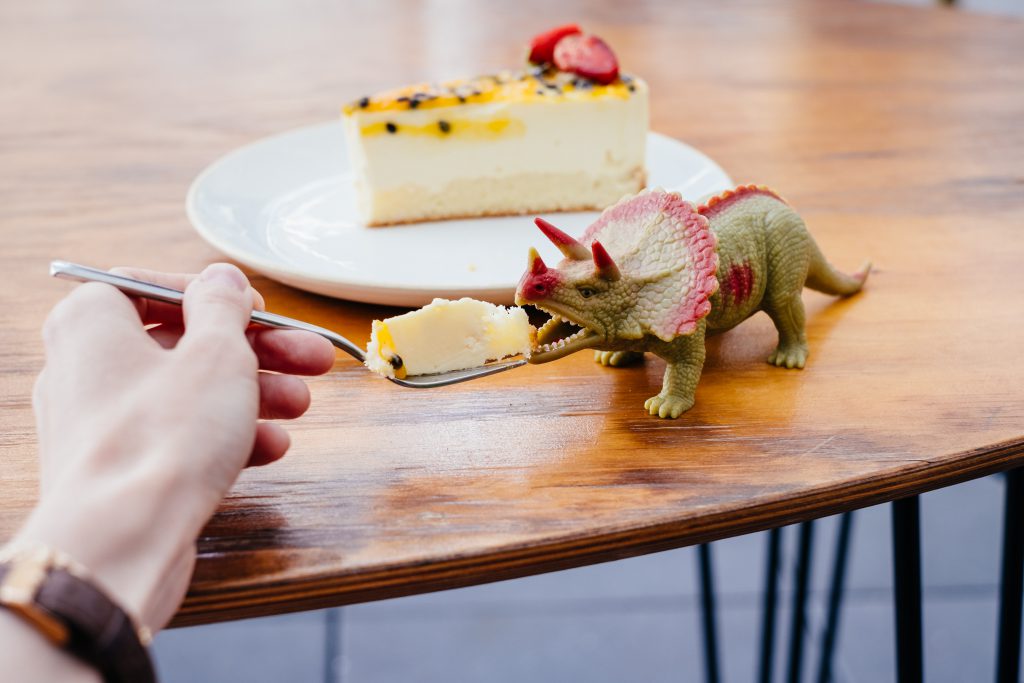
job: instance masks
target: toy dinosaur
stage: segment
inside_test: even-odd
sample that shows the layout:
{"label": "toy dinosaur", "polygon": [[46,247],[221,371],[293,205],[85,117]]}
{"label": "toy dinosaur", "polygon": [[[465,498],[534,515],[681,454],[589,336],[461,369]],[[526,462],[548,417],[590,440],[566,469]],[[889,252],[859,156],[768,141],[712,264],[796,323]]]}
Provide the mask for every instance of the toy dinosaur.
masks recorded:
{"label": "toy dinosaur", "polygon": [[531,304],[553,315],[537,332],[537,345],[528,362],[546,363],[583,349],[596,349],[596,360],[603,365],[618,366],[641,359],[643,352],[651,352],[667,362],[661,393],[644,402],[649,414],[674,419],[693,405],[695,392],[705,358],[705,335],[729,330],[760,310],[765,310],[776,326],[780,342],[767,361],[779,367],[803,368],[808,354],[801,289],[805,286],[828,294],[846,296],[859,292],[871,268],[869,263],[851,277],[838,271],[826,261],[798,214],[775,193],[762,186],[747,185],[722,193],[695,207],[676,193],[654,190],[627,197],[607,209],[578,241],[539,217],[535,223],[566,257],[554,269],[546,266],[535,249],[530,250],[529,265],[516,290],[516,304]]}

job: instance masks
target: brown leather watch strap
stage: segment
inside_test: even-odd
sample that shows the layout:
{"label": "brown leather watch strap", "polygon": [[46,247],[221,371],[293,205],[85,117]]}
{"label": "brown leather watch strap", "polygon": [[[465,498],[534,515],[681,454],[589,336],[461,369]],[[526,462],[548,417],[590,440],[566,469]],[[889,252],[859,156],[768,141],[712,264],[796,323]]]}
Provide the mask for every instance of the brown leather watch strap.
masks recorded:
{"label": "brown leather watch strap", "polygon": [[[154,683],[156,678],[151,659],[129,616],[101,590],[90,582],[61,567],[51,566],[35,594],[33,604],[63,624],[68,631],[64,649],[95,667],[107,683]],[[0,586],[11,569],[8,564],[0,564]]]}

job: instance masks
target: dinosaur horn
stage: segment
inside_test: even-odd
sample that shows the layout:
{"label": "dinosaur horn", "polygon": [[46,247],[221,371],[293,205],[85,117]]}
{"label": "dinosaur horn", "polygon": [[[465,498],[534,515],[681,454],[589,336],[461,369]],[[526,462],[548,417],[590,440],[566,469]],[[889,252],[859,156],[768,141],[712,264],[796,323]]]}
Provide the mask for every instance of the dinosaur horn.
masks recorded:
{"label": "dinosaur horn", "polygon": [[611,257],[605,249],[596,239],[592,244],[592,254],[595,265],[597,269],[597,274],[600,278],[611,281],[616,281],[621,277],[621,273]]}
{"label": "dinosaur horn", "polygon": [[535,219],[535,223],[549,240],[561,251],[566,258],[573,260],[586,260],[591,257],[585,246],[569,235],[545,220],[539,217]]}
{"label": "dinosaur horn", "polygon": [[529,259],[528,268],[533,275],[540,275],[545,273],[548,269],[536,249],[531,247],[529,253]]}

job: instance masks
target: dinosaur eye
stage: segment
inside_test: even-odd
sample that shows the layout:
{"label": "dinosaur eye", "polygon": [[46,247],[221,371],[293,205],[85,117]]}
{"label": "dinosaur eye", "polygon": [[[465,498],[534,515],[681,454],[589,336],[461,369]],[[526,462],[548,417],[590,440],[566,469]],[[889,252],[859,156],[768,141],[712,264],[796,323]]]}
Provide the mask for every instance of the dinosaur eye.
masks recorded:
{"label": "dinosaur eye", "polygon": [[589,298],[595,294],[597,290],[587,287],[581,287],[577,289],[579,293],[583,298]]}

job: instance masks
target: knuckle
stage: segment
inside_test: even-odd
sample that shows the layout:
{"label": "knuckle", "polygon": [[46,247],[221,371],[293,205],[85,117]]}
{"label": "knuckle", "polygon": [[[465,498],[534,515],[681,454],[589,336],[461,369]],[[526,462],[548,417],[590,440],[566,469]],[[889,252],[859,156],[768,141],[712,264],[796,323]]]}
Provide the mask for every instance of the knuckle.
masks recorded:
{"label": "knuckle", "polygon": [[122,295],[112,286],[99,283],[86,283],[79,286],[55,305],[44,322],[42,330],[44,342],[48,348],[68,334],[74,334],[74,330],[100,312],[115,304]]}
{"label": "knuckle", "polygon": [[64,321],[67,316],[66,310],[67,306],[62,299],[50,312],[46,318],[42,327],[42,335],[44,343],[47,348],[51,348],[58,338],[61,330],[66,326]]}
{"label": "knuckle", "polygon": [[81,312],[76,304],[75,297],[77,291],[61,300],[51,309],[44,322],[42,330],[44,342],[48,348],[52,346],[59,341],[67,329],[74,326]]}

